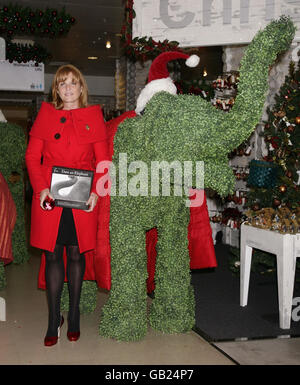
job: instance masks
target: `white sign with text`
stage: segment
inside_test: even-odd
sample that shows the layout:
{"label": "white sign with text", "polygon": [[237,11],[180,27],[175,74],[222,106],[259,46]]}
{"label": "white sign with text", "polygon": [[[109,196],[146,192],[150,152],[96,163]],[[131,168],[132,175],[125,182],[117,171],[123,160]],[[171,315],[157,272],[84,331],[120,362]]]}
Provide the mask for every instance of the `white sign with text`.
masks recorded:
{"label": "white sign with text", "polygon": [[35,62],[31,61],[26,63],[10,62],[8,60],[4,61],[0,61],[0,90],[25,91],[36,92],[40,92],[44,91],[44,64],[40,63],[36,67]]}
{"label": "white sign with text", "polygon": [[300,41],[300,0],[134,0],[134,7],[137,16],[133,19],[133,37],[151,37],[158,42],[167,39],[171,41],[178,41],[182,47],[245,44],[250,42],[258,30],[265,27],[272,19],[276,19],[283,15],[290,16],[292,20],[298,29],[294,41]]}

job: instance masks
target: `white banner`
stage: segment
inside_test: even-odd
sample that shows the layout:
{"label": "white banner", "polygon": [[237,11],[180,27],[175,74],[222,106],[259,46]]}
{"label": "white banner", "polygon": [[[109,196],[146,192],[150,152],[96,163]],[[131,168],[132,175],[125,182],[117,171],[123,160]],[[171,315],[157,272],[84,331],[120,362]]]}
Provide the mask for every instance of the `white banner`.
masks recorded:
{"label": "white banner", "polygon": [[26,91],[35,92],[40,92],[44,91],[44,63],[39,63],[39,65],[35,67],[35,62],[31,61],[27,63],[21,63],[15,62],[11,63],[7,60],[5,61],[0,61],[0,90]]}
{"label": "white banner", "polygon": [[182,47],[188,47],[222,45],[245,44],[249,43],[257,31],[269,23],[272,19],[276,19],[283,15],[290,16],[297,28],[295,41],[300,41],[300,0],[146,0],[135,0],[133,5],[137,16],[133,20],[133,37],[151,37],[157,41],[162,40],[178,41]]}

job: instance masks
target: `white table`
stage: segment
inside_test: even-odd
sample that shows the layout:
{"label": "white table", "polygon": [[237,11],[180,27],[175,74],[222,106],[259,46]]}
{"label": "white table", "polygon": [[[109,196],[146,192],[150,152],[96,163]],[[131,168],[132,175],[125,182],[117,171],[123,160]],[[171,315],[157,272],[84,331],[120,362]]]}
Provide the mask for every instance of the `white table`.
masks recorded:
{"label": "white table", "polygon": [[5,299],[1,297],[0,298],[0,321],[6,321],[6,306]]}
{"label": "white table", "polygon": [[294,234],[282,234],[274,231],[257,228],[243,223],[241,226],[240,255],[240,306],[246,306],[248,301],[249,281],[250,277],[252,253],[252,249],[256,248],[276,255],[277,263],[278,296],[279,304],[279,324],[281,329],[290,329],[291,317],[296,261],[296,257],[300,257],[300,233]]}

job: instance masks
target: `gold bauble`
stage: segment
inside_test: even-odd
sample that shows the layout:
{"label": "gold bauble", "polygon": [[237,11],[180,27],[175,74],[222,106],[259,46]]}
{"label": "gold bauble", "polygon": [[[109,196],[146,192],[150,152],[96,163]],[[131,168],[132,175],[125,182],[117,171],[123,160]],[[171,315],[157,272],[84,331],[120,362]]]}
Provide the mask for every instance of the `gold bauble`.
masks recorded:
{"label": "gold bauble", "polygon": [[282,193],[286,192],[287,188],[285,185],[280,185],[279,187],[279,191]]}

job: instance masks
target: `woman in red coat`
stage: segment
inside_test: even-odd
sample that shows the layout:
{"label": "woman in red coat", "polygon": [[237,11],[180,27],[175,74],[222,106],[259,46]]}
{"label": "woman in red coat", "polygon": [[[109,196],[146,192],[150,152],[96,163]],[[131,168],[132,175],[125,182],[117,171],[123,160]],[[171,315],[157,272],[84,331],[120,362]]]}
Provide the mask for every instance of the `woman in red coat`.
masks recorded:
{"label": "woman in red coat", "polygon": [[97,163],[107,159],[107,144],[105,126],[100,106],[87,106],[87,88],[85,80],[79,70],[73,66],[67,65],[59,68],[53,80],[52,87],[53,103],[43,103],[30,133],[30,139],[25,158],[33,191],[31,218],[31,233],[30,238],[32,246],[42,249],[45,267],[45,278],[49,309],[48,328],[44,342],[45,346],[53,346],[58,340],[60,328],[63,323],[63,318],[60,313],[60,300],[64,282],[67,277],[69,290],[68,339],[75,342],[80,336],[80,320],[79,305],[81,288],[83,279],[94,279],[94,269],[92,257],[86,257],[84,253],[95,248],[96,242],[98,199],[96,188],[97,181],[102,175],[95,172],[90,196],[87,202],[89,209],[85,210],[56,207],[49,211],[44,208],[45,200],[53,199],[49,190],[51,181],[52,166],[57,166],[95,171]]}

